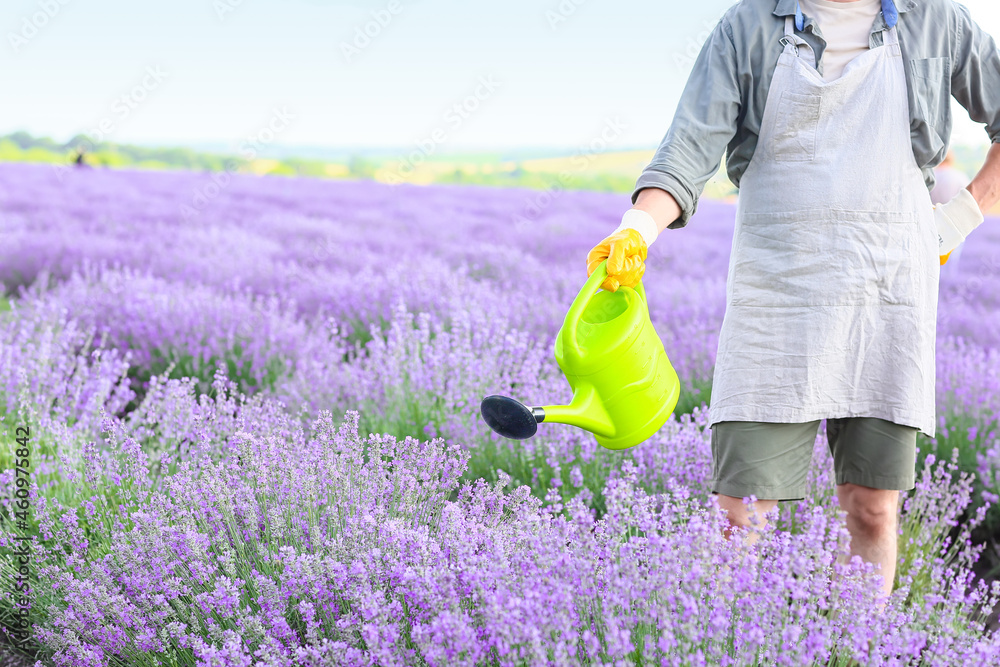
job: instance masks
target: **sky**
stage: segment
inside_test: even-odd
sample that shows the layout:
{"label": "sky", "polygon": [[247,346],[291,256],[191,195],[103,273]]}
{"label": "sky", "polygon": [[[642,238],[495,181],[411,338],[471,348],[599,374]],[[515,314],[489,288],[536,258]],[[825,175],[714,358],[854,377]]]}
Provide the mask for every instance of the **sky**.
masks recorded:
{"label": "sky", "polygon": [[[350,148],[423,148],[425,153],[532,148],[577,149],[603,139],[607,149],[655,148],[666,131],[696,54],[731,0],[506,0],[502,2],[429,0],[4,0],[0,9],[0,87],[8,93],[0,109],[0,134],[20,130],[64,141],[78,133],[120,143],[236,147],[251,137],[269,144]],[[972,15],[984,29],[1000,38],[1000,8],[994,0],[966,0]],[[986,144],[986,134],[959,109],[954,142]]]}

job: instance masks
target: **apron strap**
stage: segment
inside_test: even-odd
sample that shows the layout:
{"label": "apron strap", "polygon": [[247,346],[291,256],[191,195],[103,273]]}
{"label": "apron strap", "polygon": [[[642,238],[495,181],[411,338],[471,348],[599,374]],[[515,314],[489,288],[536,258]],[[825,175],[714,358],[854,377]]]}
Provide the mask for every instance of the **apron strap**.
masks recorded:
{"label": "apron strap", "polygon": [[812,46],[796,33],[796,18],[790,15],[785,17],[785,28],[784,35],[780,41],[784,46],[784,52],[799,57],[799,47],[806,47],[812,55],[813,67],[818,67],[818,63]]}
{"label": "apron strap", "polygon": [[888,46],[897,46],[899,43],[897,28],[894,24],[894,26],[887,28],[883,30],[883,45]]}
{"label": "apron strap", "polygon": [[[783,44],[785,53],[790,53],[798,57],[799,53],[798,47],[805,46],[813,56],[814,67],[819,68],[813,47],[796,33],[796,29],[803,31],[800,22],[802,15],[797,1],[796,16],[785,16],[785,26],[784,35],[779,43]],[[893,0],[882,0],[883,8],[883,16],[887,26],[882,32],[883,44],[896,47],[899,43],[897,29],[898,15]],[[891,13],[886,11],[886,7],[890,9]]]}

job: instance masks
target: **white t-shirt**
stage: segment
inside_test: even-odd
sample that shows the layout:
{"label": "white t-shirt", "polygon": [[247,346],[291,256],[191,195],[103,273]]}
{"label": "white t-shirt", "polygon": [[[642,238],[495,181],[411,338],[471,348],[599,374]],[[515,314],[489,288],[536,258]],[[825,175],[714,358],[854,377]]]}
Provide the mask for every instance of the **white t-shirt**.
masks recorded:
{"label": "white t-shirt", "polygon": [[814,19],[820,28],[824,39],[827,43],[822,60],[824,70],[823,75],[824,81],[831,81],[840,77],[847,64],[856,57],[870,48],[870,36],[874,22],[881,10],[881,0],[856,0],[844,2],[838,2],[830,0],[800,0],[801,8],[804,14]]}

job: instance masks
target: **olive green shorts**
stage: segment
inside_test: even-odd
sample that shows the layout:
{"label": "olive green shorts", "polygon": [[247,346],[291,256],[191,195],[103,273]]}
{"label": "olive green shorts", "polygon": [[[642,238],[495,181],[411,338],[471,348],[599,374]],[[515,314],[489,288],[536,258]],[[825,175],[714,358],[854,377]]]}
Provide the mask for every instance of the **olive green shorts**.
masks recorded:
{"label": "olive green shorts", "polygon": [[[734,421],[716,423],[712,428],[712,445],[713,467],[712,492],[739,498],[753,496],[761,500],[795,500],[805,498],[807,476],[821,419],[812,422],[790,424]],[[876,418],[857,417],[827,420],[827,432],[837,485],[851,483],[876,489],[909,490],[915,486],[916,436],[919,429]]]}

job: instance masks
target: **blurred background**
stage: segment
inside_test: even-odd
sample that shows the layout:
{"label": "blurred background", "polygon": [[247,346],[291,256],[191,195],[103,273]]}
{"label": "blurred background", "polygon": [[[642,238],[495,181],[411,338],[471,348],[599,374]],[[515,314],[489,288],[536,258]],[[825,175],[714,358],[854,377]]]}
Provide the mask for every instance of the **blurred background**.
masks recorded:
{"label": "blurred background", "polygon": [[[0,111],[0,161],[42,162],[125,169],[179,169],[419,183],[470,183],[505,186],[629,192],[668,127],[686,78],[705,39],[732,1],[677,2],[585,0],[513,0],[503,3],[473,3],[450,0],[201,0],[138,3],[127,0],[6,0],[0,9],[5,44],[0,48],[0,84],[8,96]],[[969,175],[976,173],[989,143],[985,131],[958,108],[952,147],[957,167]],[[1000,36],[1000,8],[989,0],[964,2],[983,29]],[[721,172],[706,188],[706,196],[726,200],[736,191]]]}

